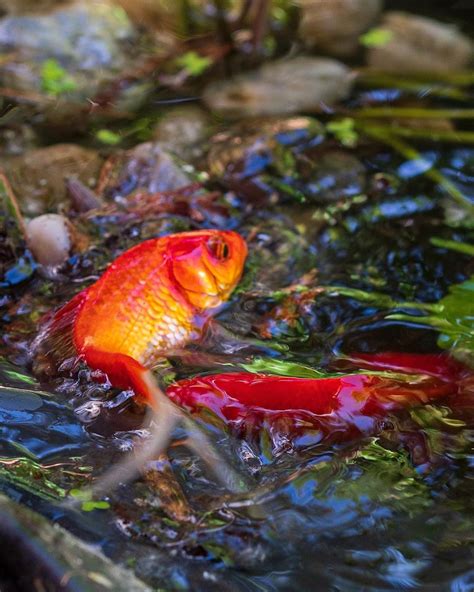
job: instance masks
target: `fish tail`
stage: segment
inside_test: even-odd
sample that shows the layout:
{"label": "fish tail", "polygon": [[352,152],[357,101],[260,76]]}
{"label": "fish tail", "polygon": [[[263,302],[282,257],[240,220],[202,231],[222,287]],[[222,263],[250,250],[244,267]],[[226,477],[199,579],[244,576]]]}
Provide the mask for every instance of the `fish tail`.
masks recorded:
{"label": "fish tail", "polygon": [[135,377],[136,382],[143,389],[140,394],[149,402],[153,402],[150,406],[150,413],[152,417],[152,427],[150,435],[150,443],[146,445],[137,453],[133,453],[106,472],[91,486],[91,493],[94,498],[111,493],[119,484],[129,482],[138,476],[146,463],[156,457],[165,452],[171,439],[172,432],[182,413],[177,407],[173,405],[159,387],[151,372],[142,367],[140,375]]}
{"label": "fish tail", "polygon": [[153,408],[158,407],[160,403],[160,399],[155,396],[155,393],[149,377],[150,372],[140,363],[129,355],[118,353],[113,353],[100,350],[92,346],[83,347],[81,354],[88,366],[93,369],[98,369],[105,373],[114,387],[125,389],[132,389],[138,399],[147,404]]}
{"label": "fish tail", "polygon": [[[163,413],[170,418],[174,426],[176,422],[181,420],[186,428],[187,436],[187,445],[193,451],[198,454],[221,484],[229,490],[236,493],[246,491],[245,480],[235,471],[229,465],[217,451],[202,429],[187,413],[168,398],[159,387],[155,378],[151,371],[145,370],[142,379],[147,388],[148,399],[153,401],[153,409],[158,417],[155,426],[161,421]],[[162,450],[155,447],[152,455],[158,455]],[[160,428],[154,430],[159,432]]]}
{"label": "fish tail", "polygon": [[165,452],[170,442],[173,428],[181,420],[187,429],[189,448],[198,453],[201,458],[225,487],[234,492],[245,490],[244,481],[217,452],[200,427],[180,408],[171,401],[160,388],[153,373],[129,356],[89,350],[85,352],[86,361],[93,367],[98,366],[108,374],[114,385],[124,388],[132,387],[136,394],[149,405],[152,415],[152,426],[150,444],[143,447],[139,453],[127,458],[104,474],[92,487],[92,495],[97,496],[109,493],[120,484],[131,480],[139,474],[146,462]]}

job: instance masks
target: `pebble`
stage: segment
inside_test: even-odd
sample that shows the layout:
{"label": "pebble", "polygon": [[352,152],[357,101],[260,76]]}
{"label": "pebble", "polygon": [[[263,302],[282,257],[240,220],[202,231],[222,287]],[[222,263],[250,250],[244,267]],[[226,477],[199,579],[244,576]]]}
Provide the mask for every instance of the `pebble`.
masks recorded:
{"label": "pebble", "polygon": [[72,245],[70,222],[64,216],[57,214],[44,214],[31,220],[26,227],[26,233],[28,246],[37,262],[45,266],[52,267],[57,267],[64,263],[67,259],[70,253]]}
{"label": "pebble", "polygon": [[369,49],[367,56],[368,65],[372,68],[390,72],[411,73],[442,72],[458,71],[467,68],[472,59],[473,51],[473,45],[469,38],[458,31],[456,27],[428,18],[401,12],[387,12],[380,27],[391,32],[391,37],[388,42],[380,46]]}

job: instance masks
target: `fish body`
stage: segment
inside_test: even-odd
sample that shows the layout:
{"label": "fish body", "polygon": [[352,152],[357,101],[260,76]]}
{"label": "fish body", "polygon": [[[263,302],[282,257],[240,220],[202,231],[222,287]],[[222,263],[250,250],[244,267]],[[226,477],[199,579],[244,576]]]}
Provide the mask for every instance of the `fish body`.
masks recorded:
{"label": "fish body", "polygon": [[226,301],[241,277],[247,253],[246,243],[241,236],[232,231],[204,230],[174,234],[146,241],[130,249],[117,258],[96,282],[80,293],[54,315],[47,331],[53,335],[69,328],[75,353],[92,368],[101,370],[106,373],[112,385],[122,388],[133,388],[138,395],[148,399],[148,388],[143,376],[144,370],[151,367],[158,359],[198,337],[205,323],[221,304]]}
{"label": "fish body", "polygon": [[459,383],[464,378],[472,374],[467,367],[452,357],[445,353],[427,353],[380,352],[371,354],[363,353],[354,354],[348,357],[357,367],[362,368],[384,371],[384,370],[412,374],[425,374],[453,384]]}
{"label": "fish body", "polygon": [[[344,439],[358,433],[370,433],[390,412],[430,402],[437,399],[462,392],[468,370],[446,356],[400,354],[387,353],[375,355],[365,362],[373,369],[385,372],[380,374],[355,373],[324,378],[303,378],[244,373],[230,373],[202,376],[180,381],[170,386],[166,394],[176,403],[195,414],[204,409],[210,410],[230,425],[246,432],[266,423],[275,426],[282,425],[291,433],[296,434],[308,427],[321,429],[322,433]],[[399,373],[390,375],[386,373],[387,365],[396,367]]]}

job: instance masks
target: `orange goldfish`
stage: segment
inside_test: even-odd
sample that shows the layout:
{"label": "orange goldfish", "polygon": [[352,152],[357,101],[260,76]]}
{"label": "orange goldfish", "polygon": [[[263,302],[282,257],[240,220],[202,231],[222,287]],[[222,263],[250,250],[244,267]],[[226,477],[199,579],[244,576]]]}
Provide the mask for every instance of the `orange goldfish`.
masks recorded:
{"label": "orange goldfish", "polygon": [[232,231],[204,230],[175,234],[146,241],[130,249],[117,258],[96,282],[81,292],[55,313],[52,319],[35,340],[40,348],[58,348],[56,355],[66,352],[65,347],[73,345],[73,353],[93,368],[104,372],[114,387],[130,388],[154,410],[155,427],[152,433],[152,446],[108,471],[93,487],[95,494],[108,491],[120,482],[132,478],[145,461],[164,450],[176,421],[181,418],[188,427],[190,445],[195,449],[226,486],[233,489],[239,485],[239,477],[234,474],[213,450],[209,441],[161,391],[149,369],[157,359],[199,337],[205,324],[220,305],[227,300],[241,277],[247,253],[246,243],[240,235]]}
{"label": "orange goldfish", "polygon": [[221,304],[227,300],[240,279],[247,254],[246,243],[240,235],[232,231],[201,230],[174,234],[146,241],[126,251],[114,261],[97,281],[74,297],[70,302],[57,311],[52,320],[37,341],[50,337],[65,336],[71,338],[75,353],[92,368],[101,370],[107,375],[112,385],[121,388],[132,388],[139,397],[152,404],[147,369],[161,357],[199,337],[206,322]]}

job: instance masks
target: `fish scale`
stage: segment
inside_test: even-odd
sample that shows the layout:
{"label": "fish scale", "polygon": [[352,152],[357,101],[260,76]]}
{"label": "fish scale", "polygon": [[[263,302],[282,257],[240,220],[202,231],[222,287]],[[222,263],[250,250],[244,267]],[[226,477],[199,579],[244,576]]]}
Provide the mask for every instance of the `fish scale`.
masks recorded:
{"label": "fish scale", "polygon": [[[78,316],[75,328],[75,336],[87,335],[86,339],[99,349],[126,354],[143,363],[142,357],[149,344],[153,342],[158,354],[172,346],[180,345],[169,331],[171,327],[163,319],[171,293],[171,289],[165,289],[170,280],[164,261],[166,242],[161,240],[161,244],[156,244],[151,252],[147,249],[142,250],[143,244],[135,249],[133,265],[114,266],[112,273],[106,274],[88,291],[87,299]],[[179,323],[186,326],[188,333],[191,326],[193,311],[182,298],[182,305],[176,315]],[[96,303],[102,292],[108,292],[111,296],[101,304]],[[93,336],[89,336],[90,326],[95,320],[96,326]],[[161,263],[154,270],[150,260],[157,260]],[[76,337],[76,345],[81,340]]]}

